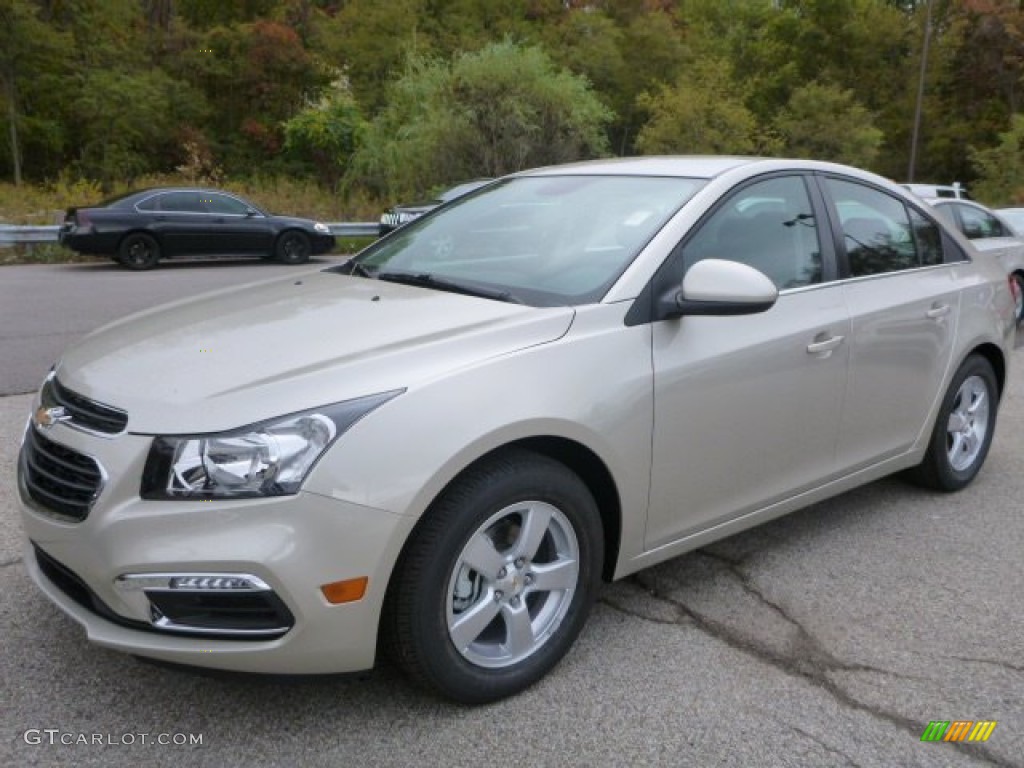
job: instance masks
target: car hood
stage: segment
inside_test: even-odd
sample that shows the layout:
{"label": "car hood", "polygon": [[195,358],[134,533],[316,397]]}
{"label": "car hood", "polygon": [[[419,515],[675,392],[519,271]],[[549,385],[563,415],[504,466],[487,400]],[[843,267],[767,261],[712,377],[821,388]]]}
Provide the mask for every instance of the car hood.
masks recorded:
{"label": "car hood", "polygon": [[132,315],[92,333],[69,350],[58,367],[57,377],[65,386],[85,396],[128,412],[128,431],[147,434],[209,432],[230,429],[272,417],[371,394],[411,387],[484,360],[555,340],[568,330],[575,312],[569,307],[538,308],[321,271],[245,285]]}

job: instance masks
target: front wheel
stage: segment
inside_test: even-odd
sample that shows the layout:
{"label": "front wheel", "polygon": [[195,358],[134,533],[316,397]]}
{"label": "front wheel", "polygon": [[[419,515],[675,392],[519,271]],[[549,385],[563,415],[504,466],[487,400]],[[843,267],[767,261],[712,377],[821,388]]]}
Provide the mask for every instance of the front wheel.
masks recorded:
{"label": "front wheel", "polygon": [[309,237],[303,232],[296,230],[290,230],[281,234],[277,241],[274,254],[277,261],[287,264],[301,264],[308,261],[311,253],[311,245]]}
{"label": "front wheel", "polygon": [[516,694],[544,676],[569,649],[585,623],[596,594],[603,557],[603,536],[599,513],[590,491],[577,476],[553,459],[526,451],[516,451],[486,462],[457,479],[433,505],[412,535],[389,587],[382,631],[392,656],[412,679],[454,700],[476,705]]}
{"label": "front wheel", "polygon": [[960,490],[969,484],[980,470],[986,458],[994,433],[998,403],[998,389],[992,365],[980,355],[972,355],[966,359],[954,376],[941,405],[927,452],[921,464],[913,470],[913,476],[920,484],[933,489],[948,492]]}

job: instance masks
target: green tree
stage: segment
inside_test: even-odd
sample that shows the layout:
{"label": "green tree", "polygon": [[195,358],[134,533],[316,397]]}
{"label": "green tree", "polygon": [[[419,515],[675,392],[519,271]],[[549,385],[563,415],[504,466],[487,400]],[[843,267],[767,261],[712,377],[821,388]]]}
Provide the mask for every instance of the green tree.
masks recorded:
{"label": "green tree", "polygon": [[778,114],[773,125],[781,139],[783,152],[791,156],[825,160],[865,167],[871,166],[877,157],[883,137],[882,132],[874,126],[871,114],[855,100],[852,92],[828,83],[812,82],[793,91],[788,103]]}
{"label": "green tree", "polygon": [[612,117],[583,79],[557,67],[539,47],[523,47],[508,41],[487,46],[479,52],[461,54],[450,63],[435,59],[415,59],[389,92],[389,104],[374,121],[353,170],[352,179],[368,183],[392,196],[422,193],[436,185],[479,176],[497,176],[529,167],[570,161],[604,154],[607,150],[604,128]]}
{"label": "green tree", "polygon": [[1012,116],[1010,128],[998,136],[998,143],[993,146],[982,149],[971,148],[970,153],[971,161],[977,172],[977,180],[973,186],[973,193],[979,198],[993,205],[1021,204],[1024,200],[1024,114],[1017,113]]}
{"label": "green tree", "polygon": [[102,69],[86,72],[73,101],[73,110],[80,126],[77,136],[79,144],[77,167],[85,176],[98,179],[108,185],[115,181],[127,179],[153,169],[162,153],[169,159],[176,150],[178,126],[190,117],[187,90],[158,69],[132,73]]}
{"label": "green tree", "polygon": [[661,86],[656,91],[642,95],[638,104],[650,115],[638,134],[636,145],[642,154],[749,154],[758,147],[757,123],[752,113],[744,105],[743,94],[733,83],[729,66],[725,61],[709,59],[681,76],[673,86]]}
{"label": "green tree", "polygon": [[59,31],[39,18],[38,9],[29,0],[0,0],[0,121],[0,125],[6,124],[6,144],[12,177],[15,184],[20,185],[23,177],[25,155],[35,157],[59,150],[62,143],[64,125],[48,96],[56,93],[68,69],[65,54],[68,41]]}
{"label": "green tree", "polygon": [[334,188],[345,172],[366,131],[366,123],[345,82],[335,82],[328,93],[317,103],[306,108],[287,121],[284,126],[285,151],[317,174],[322,182]]}

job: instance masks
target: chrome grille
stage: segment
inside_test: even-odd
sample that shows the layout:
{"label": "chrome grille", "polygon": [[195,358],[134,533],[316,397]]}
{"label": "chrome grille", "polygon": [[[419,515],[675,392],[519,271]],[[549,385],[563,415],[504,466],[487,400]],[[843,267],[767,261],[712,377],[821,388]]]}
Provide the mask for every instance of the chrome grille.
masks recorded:
{"label": "chrome grille", "polygon": [[28,495],[41,507],[58,515],[80,521],[87,517],[103,486],[103,473],[101,467],[94,459],[48,439],[30,427],[27,431],[20,455],[19,472]]}
{"label": "chrome grille", "polygon": [[44,385],[41,399],[45,406],[63,407],[73,425],[104,434],[113,435],[123,432],[126,427],[128,419],[127,413],[119,409],[94,401],[76,393],[60,384],[52,374]]}

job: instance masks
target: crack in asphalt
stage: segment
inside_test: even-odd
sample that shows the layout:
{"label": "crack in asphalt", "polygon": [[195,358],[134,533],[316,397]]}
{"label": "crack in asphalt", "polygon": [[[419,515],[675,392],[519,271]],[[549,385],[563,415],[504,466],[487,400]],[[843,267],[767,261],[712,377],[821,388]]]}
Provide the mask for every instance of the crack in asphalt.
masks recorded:
{"label": "crack in asphalt", "polygon": [[[770,665],[786,674],[801,678],[823,690],[841,705],[896,726],[916,738],[920,737],[923,726],[918,721],[861,701],[830,677],[830,673],[838,671],[871,672],[906,679],[910,676],[864,664],[852,664],[838,659],[829,651],[794,618],[779,605],[767,598],[740,569],[744,561],[732,559],[702,549],[694,554],[725,565],[739,587],[768,607],[796,630],[797,638],[787,653],[780,652],[756,637],[746,635],[659,590],[656,576],[646,572],[636,573],[623,580],[623,584],[631,584],[647,593],[650,598],[671,609],[674,619],[653,617],[607,596],[601,598],[600,602],[621,613],[658,625],[683,625],[688,622],[704,633],[747,655]],[[970,757],[1000,768],[1020,768],[1014,763],[1008,762],[985,745],[949,742],[948,746]]]}
{"label": "crack in asphalt", "polygon": [[4,561],[0,562],[0,568],[5,568],[22,562],[22,557],[19,557],[12,560]]}
{"label": "crack in asphalt", "polygon": [[783,722],[776,720],[776,722],[780,722],[786,728],[797,733],[820,746],[829,753],[840,757],[845,760],[848,764],[854,768],[861,768],[861,765],[854,760],[851,756],[840,750],[828,744],[813,734],[799,727]]}
{"label": "crack in asphalt", "polygon": [[974,657],[956,656],[943,656],[943,658],[973,663],[978,663],[996,666],[1011,671],[1024,674],[1024,666],[1015,665],[996,659],[978,658]]}

